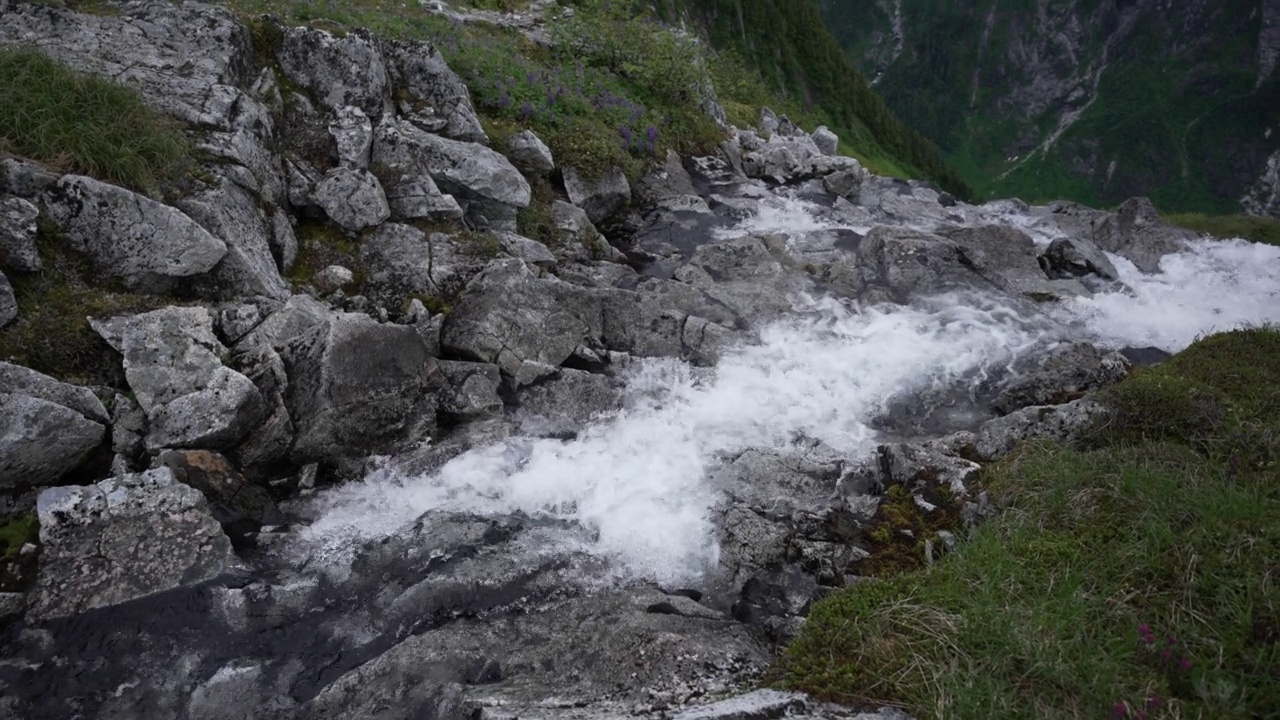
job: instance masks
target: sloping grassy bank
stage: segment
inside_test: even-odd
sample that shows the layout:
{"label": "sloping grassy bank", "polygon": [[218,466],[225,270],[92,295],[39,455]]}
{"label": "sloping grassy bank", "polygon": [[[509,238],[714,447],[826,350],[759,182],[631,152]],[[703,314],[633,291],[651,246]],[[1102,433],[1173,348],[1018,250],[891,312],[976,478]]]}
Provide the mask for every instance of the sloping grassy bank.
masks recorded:
{"label": "sloping grassy bank", "polygon": [[1097,427],[1085,450],[1035,443],[984,473],[983,480],[1002,512],[972,533],[953,555],[931,567],[853,586],[818,604],[801,634],[773,671],[776,684],[848,703],[894,703],[924,718],[1280,718],[1280,395],[1280,330],[1256,328],[1204,338],[1163,366],[1139,371],[1101,396],[1117,411],[1111,421]]}

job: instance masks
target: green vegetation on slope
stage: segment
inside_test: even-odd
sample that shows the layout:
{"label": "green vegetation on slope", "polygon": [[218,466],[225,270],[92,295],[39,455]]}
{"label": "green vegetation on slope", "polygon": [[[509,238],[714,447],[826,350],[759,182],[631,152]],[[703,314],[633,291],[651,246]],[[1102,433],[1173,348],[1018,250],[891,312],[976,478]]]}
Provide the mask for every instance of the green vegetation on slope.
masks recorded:
{"label": "green vegetation on slope", "polygon": [[32,158],[69,171],[90,175],[154,195],[180,180],[191,169],[191,149],[176,122],[149,109],[135,91],[101,78],[77,74],[36,51],[2,49],[0,53],[0,133],[0,155],[7,153]]}
{"label": "green vegetation on slope", "polygon": [[1163,217],[1168,222],[1201,233],[1220,238],[1240,238],[1254,242],[1280,245],[1280,219],[1240,215],[1226,216],[1208,216],[1203,214],[1191,213],[1170,215]]}
{"label": "green vegetation on slope", "polygon": [[718,50],[746,58],[772,89],[790,98],[846,140],[853,153],[865,158],[871,168],[926,177],[950,192],[966,198],[973,194],[968,186],[943,160],[933,143],[898,120],[841,49],[823,23],[815,0],[658,0],[653,4],[667,17],[677,17],[681,10],[691,13]]}
{"label": "green vegetation on slope", "polygon": [[[854,61],[867,72],[884,72],[877,86],[897,116],[939,144],[948,160],[983,196],[1018,196],[1029,201],[1069,198],[1097,206],[1116,204],[1135,195],[1147,195],[1165,211],[1231,214],[1269,155],[1280,147],[1280,133],[1274,133],[1275,109],[1280,103],[1280,74],[1259,83],[1257,63],[1261,15],[1257,0],[1227,0],[1169,11],[1151,6],[1083,0],[1048,4],[987,0],[965,3],[910,0],[901,1],[902,52],[896,54],[890,5],[822,0],[823,18]],[[1080,116],[1044,153],[1037,150],[1071,111]],[[1095,87],[1093,69],[1105,66]]]}
{"label": "green vegetation on slope", "polygon": [[1035,442],[983,475],[1002,512],[972,532],[953,555],[928,568],[859,583],[817,604],[802,633],[775,668],[776,683],[849,703],[896,703],[921,718],[1280,718],[1280,515],[1280,332],[1270,328],[1232,332],[1203,339],[1162,366],[1144,369],[1101,395],[1118,416],[1097,428],[1086,451]]}

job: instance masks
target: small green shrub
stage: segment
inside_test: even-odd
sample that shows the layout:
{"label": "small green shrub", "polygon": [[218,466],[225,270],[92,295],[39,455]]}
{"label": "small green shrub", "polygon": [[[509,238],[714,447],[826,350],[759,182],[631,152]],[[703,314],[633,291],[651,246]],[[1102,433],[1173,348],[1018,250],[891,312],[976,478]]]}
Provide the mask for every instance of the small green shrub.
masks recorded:
{"label": "small green shrub", "polygon": [[181,180],[193,166],[190,147],[177,121],[163,116],[149,108],[135,91],[101,78],[76,73],[36,51],[4,49],[0,51],[0,141],[0,152],[25,156],[70,171],[89,175],[155,195]]}

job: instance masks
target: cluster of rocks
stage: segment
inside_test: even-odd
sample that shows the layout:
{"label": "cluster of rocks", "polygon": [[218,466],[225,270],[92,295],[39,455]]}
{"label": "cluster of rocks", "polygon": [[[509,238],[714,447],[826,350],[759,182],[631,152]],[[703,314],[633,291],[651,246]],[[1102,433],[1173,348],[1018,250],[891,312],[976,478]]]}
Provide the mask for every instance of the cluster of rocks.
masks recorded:
{"label": "cluster of rocks", "polygon": [[[99,15],[31,3],[5,7],[0,46],[31,45],[80,71],[114,77],[187,125],[204,158],[201,175],[165,202],[85,176],[63,175],[19,158],[0,159],[0,269],[9,275],[41,272],[37,223],[63,251],[85,259],[101,287],[168,299],[154,311],[88,319],[125,379],[119,387],[85,387],[0,361],[0,490],[5,518],[36,511],[40,524],[39,574],[1,605],[10,614],[1,708],[29,717],[160,715],[199,717],[472,717],[601,717],[613,713],[661,714],[737,689],[760,674],[818,597],[850,582],[867,551],[860,541],[889,485],[907,486],[925,504],[940,484],[961,492],[972,473],[1033,435],[1072,440],[1106,410],[1085,395],[1124,376],[1127,361],[1086,344],[1051,344],[987,387],[975,422],[925,434],[909,423],[872,458],[846,458],[824,446],[746,452],[716,470],[721,563],[701,589],[634,587],[589,594],[572,580],[599,571],[598,559],[569,552],[530,566],[516,557],[546,529],[530,518],[429,514],[384,544],[362,547],[352,577],[339,581],[285,568],[271,553],[297,520],[285,502],[327,483],[362,477],[372,455],[397,455],[402,466],[426,473],[473,443],[519,436],[568,438],[623,403],[620,374],[634,357],[673,357],[704,366],[792,309],[789,293],[812,290],[863,303],[905,303],[946,292],[993,293],[1032,316],[1045,301],[1112,287],[1120,277],[1107,252],[1150,272],[1185,239],[1138,199],[1109,214],[1073,205],[964,204],[927,184],[876,177],[837,152],[838,138],[823,127],[810,134],[766,110],[756,130],[729,129],[716,157],[662,157],[634,187],[618,170],[594,178],[558,164],[534,132],[519,133],[506,148],[491,148],[462,83],[430,44],[260,22],[254,32],[214,5],[139,1]],[[782,694],[690,711],[679,717],[895,717],[892,711],[863,716]],[[356,245],[361,268],[330,266],[291,284],[302,223],[316,224]],[[840,231],[725,233],[782,196],[807,200]],[[531,203],[531,182],[555,183],[552,247],[516,233],[517,212]],[[144,638],[132,657],[100,655],[122,627]],[[24,310],[0,273],[0,331]],[[990,507],[967,497],[966,516],[976,521]],[[185,635],[166,623],[199,625]],[[104,662],[119,666],[84,678]]]}

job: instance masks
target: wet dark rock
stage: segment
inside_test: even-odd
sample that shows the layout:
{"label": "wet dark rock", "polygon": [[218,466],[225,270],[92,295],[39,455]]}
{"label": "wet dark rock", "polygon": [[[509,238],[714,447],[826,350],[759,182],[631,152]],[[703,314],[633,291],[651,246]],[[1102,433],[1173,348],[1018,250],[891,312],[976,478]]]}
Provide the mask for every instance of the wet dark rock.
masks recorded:
{"label": "wet dark rock", "polygon": [[1129,363],[1120,353],[1101,350],[1090,343],[1078,342],[1059,346],[1047,352],[1038,354],[1014,370],[1015,374],[1003,387],[993,404],[994,409],[1003,414],[1028,406],[1061,403],[1076,399],[1091,391],[1097,390],[1122,380],[1129,373]]}
{"label": "wet dark rock", "polygon": [[547,368],[547,374],[520,388],[517,394],[519,409],[517,414],[522,432],[537,436],[558,437],[572,437],[601,415],[621,408],[621,393],[618,381],[607,376],[568,368]]}
{"label": "wet dark rock", "polygon": [[258,530],[261,526],[284,523],[284,517],[267,491],[263,488],[247,482],[225,457],[218,453],[204,450],[168,450],[158,454],[153,463],[156,468],[169,468],[175,480],[200,491],[208,503],[212,515],[232,537]]}
{"label": "wet dark rock", "polygon": [[1115,280],[1119,278],[1118,271],[1102,251],[1090,241],[1080,238],[1065,239],[1061,238],[1052,242],[1039,257],[1040,266],[1051,279],[1068,279],[1093,275],[1106,280]]}
{"label": "wet dark rock", "polygon": [[585,177],[577,168],[567,167],[563,169],[564,184],[571,203],[584,211],[592,223],[599,223],[607,219],[631,201],[631,189],[624,173],[618,168],[612,168],[599,177],[593,178]]}
{"label": "wet dark rock", "polygon": [[498,392],[501,380],[499,368],[491,364],[441,360],[437,364],[446,381],[440,397],[440,411],[456,418],[466,420],[489,416],[502,412],[503,402]]}

